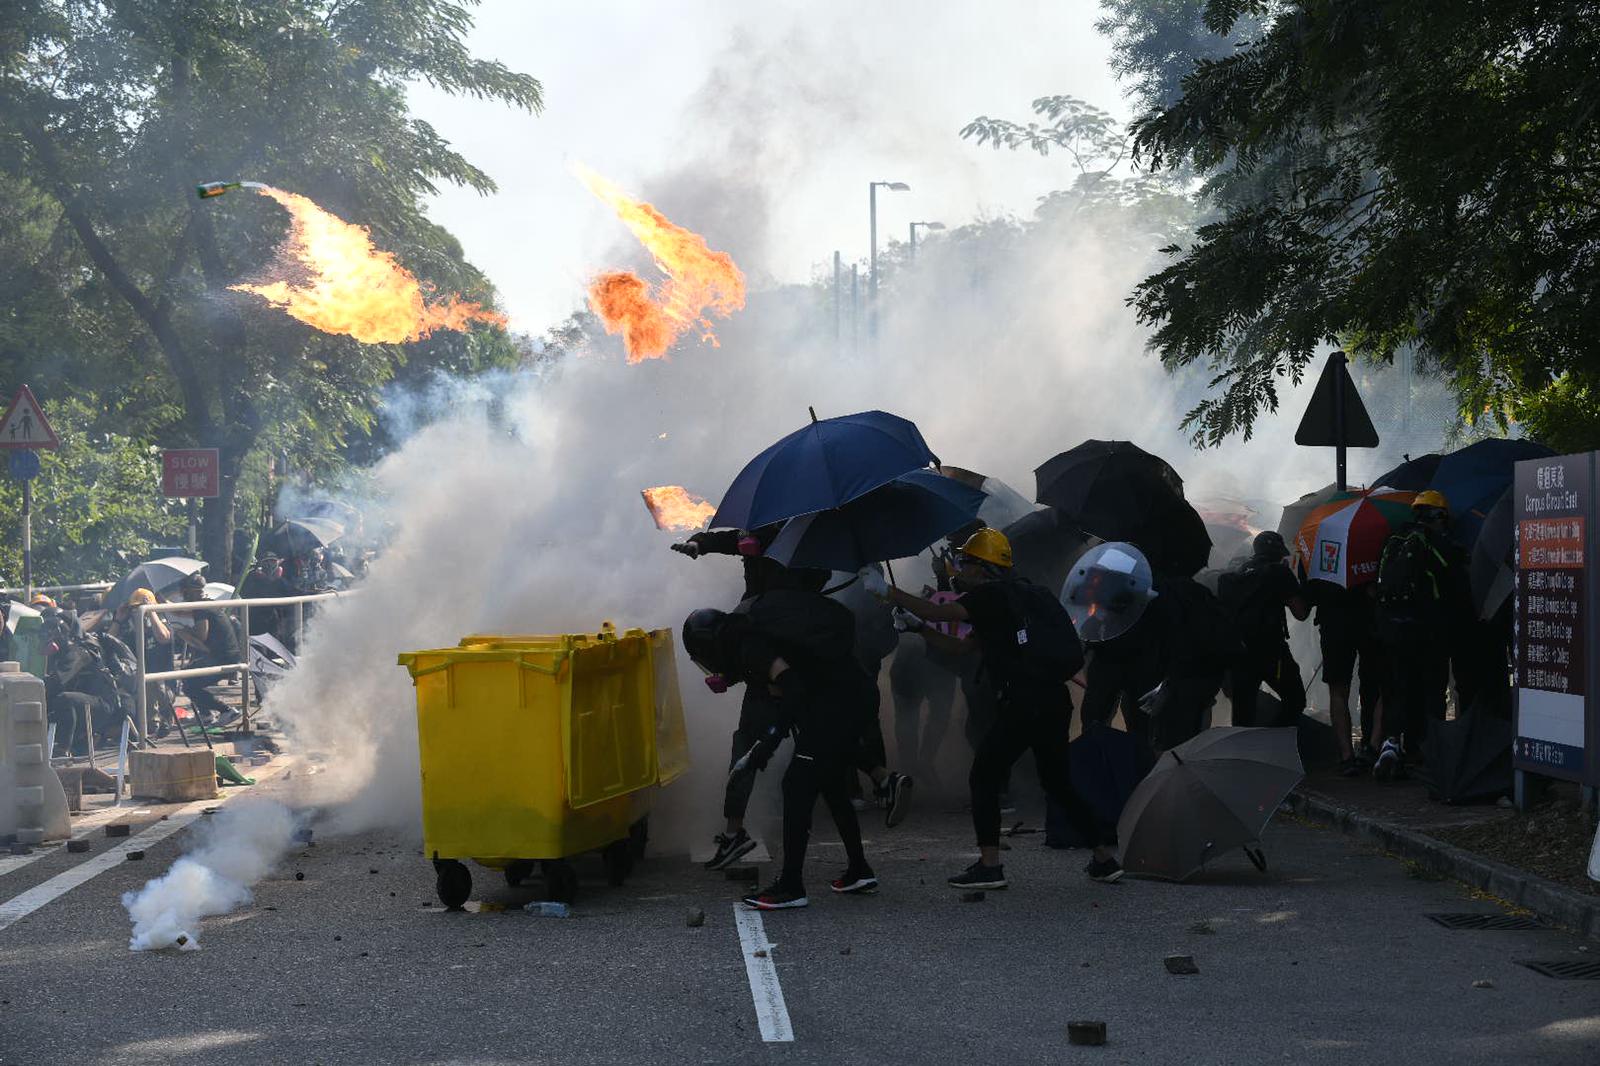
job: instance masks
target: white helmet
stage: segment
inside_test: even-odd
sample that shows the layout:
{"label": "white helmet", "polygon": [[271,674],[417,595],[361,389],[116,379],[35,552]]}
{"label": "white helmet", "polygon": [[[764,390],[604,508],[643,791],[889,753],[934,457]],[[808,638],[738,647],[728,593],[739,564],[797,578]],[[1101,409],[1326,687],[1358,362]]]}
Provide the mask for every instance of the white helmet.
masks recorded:
{"label": "white helmet", "polygon": [[1122,635],[1138,622],[1149,603],[1157,594],[1152,587],[1152,571],[1148,560],[1138,548],[1126,542],[1108,542],[1096,546],[1083,554],[1074,564],[1061,593],[1061,600],[1071,617],[1081,639],[1086,643],[1104,642]]}

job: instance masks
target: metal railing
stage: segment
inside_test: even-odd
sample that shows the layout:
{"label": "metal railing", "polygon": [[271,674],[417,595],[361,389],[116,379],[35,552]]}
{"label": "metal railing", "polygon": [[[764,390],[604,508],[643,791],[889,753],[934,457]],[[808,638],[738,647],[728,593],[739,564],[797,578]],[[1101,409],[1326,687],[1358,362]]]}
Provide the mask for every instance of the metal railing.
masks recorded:
{"label": "metal railing", "polygon": [[[248,732],[250,725],[250,667],[249,660],[250,612],[252,608],[295,607],[295,649],[302,647],[305,619],[305,604],[349,596],[360,590],[344,590],[277,598],[207,600],[139,605],[135,612],[134,649],[137,661],[136,695],[138,719],[137,726],[142,745],[149,746],[148,719],[148,683],[238,674],[241,686],[242,731]],[[175,614],[218,609],[236,611],[240,615],[241,651],[244,662],[160,671],[149,674],[146,663],[146,615],[151,614]],[[191,708],[202,737],[206,737],[205,725]],[[176,722],[181,733],[182,725]]]}
{"label": "metal railing", "polygon": [[115,586],[113,582],[93,582],[81,584],[41,586],[33,586],[31,590],[20,587],[0,587],[0,596],[15,598],[20,595],[41,594],[54,595],[64,593],[89,592],[106,592]]}

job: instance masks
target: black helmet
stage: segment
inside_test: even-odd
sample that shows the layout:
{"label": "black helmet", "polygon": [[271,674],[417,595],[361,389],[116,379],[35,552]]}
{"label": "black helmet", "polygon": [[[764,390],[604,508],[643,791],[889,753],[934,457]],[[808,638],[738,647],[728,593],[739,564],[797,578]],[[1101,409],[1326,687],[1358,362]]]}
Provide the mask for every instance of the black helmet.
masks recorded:
{"label": "black helmet", "polygon": [[1276,531],[1269,530],[1258,533],[1255,537],[1252,544],[1252,552],[1255,557],[1276,561],[1288,558],[1291,553],[1282,536]]}
{"label": "black helmet", "polygon": [[682,636],[683,647],[692,660],[705,669],[720,673],[724,666],[720,639],[729,618],[725,611],[703,608],[693,611],[683,623]]}

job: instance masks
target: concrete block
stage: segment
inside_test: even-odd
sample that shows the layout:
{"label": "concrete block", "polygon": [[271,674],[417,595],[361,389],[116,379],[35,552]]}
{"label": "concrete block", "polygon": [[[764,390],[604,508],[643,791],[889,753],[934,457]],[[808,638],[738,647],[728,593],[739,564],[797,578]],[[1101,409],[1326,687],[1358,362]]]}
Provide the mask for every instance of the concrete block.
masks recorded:
{"label": "concrete block", "polygon": [[44,841],[46,834],[44,828],[32,827],[19,827],[15,834],[18,842],[24,844],[38,844]]}
{"label": "concrete block", "polygon": [[38,702],[27,701],[13,704],[13,722],[19,724],[43,724],[46,720],[44,705]]}
{"label": "concrete block", "polygon": [[43,745],[39,743],[30,743],[28,744],[17,744],[14,749],[14,755],[16,766],[38,766],[45,762]]}
{"label": "concrete block", "polygon": [[15,801],[18,807],[35,807],[42,806],[45,801],[44,786],[36,785],[34,786],[19,786],[14,789]]}
{"label": "concrete block", "polygon": [[216,755],[208,748],[176,751],[132,751],[129,755],[129,775],[132,795],[172,802],[214,798],[218,795],[216,780]]}

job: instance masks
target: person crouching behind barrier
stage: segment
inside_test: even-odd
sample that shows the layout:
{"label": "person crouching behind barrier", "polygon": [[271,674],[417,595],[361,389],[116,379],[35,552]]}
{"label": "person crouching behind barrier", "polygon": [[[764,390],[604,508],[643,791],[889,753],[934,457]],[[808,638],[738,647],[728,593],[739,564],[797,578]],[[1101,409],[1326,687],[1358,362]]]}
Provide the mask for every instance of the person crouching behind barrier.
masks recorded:
{"label": "person crouching behind barrier", "polygon": [[[955,602],[937,604],[865,577],[871,590],[915,618],[902,621],[910,631],[920,631],[929,645],[943,651],[982,655],[982,668],[998,691],[997,718],[977,749],[969,778],[972,812],[980,859],[947,881],[953,888],[1001,888],[1008,886],[999,857],[1000,791],[1009,768],[1031,747],[1041,783],[1084,839],[1097,842],[1086,871],[1093,880],[1113,882],[1124,872],[1109,846],[1115,836],[1070,783],[1068,741],[1072,702],[1067,682],[1083,666],[1083,653],[1070,618],[1054,595],[1013,575],[1010,541],[999,531],[985,528],[973,534],[960,549],[954,582],[962,594]],[[959,639],[917,623],[969,622],[972,633]]]}
{"label": "person crouching behind barrier", "polygon": [[861,717],[876,706],[876,689],[853,656],[854,621],[847,608],[818,594],[799,590],[778,590],[763,595],[733,613],[710,609],[695,610],[683,624],[683,645],[692,660],[706,673],[708,686],[719,692],[740,683],[769,695],[770,718],[730,771],[730,787],[762,770],[786,735],[794,735],[794,752],[783,778],[783,862],[777,882],[744,898],[746,905],[763,911],[807,906],[803,869],[816,797],[823,796],[846,850],[848,868],[830,884],[837,894],[875,891],[878,882],[864,855],[858,818],[849,798],[856,752],[862,732]]}

